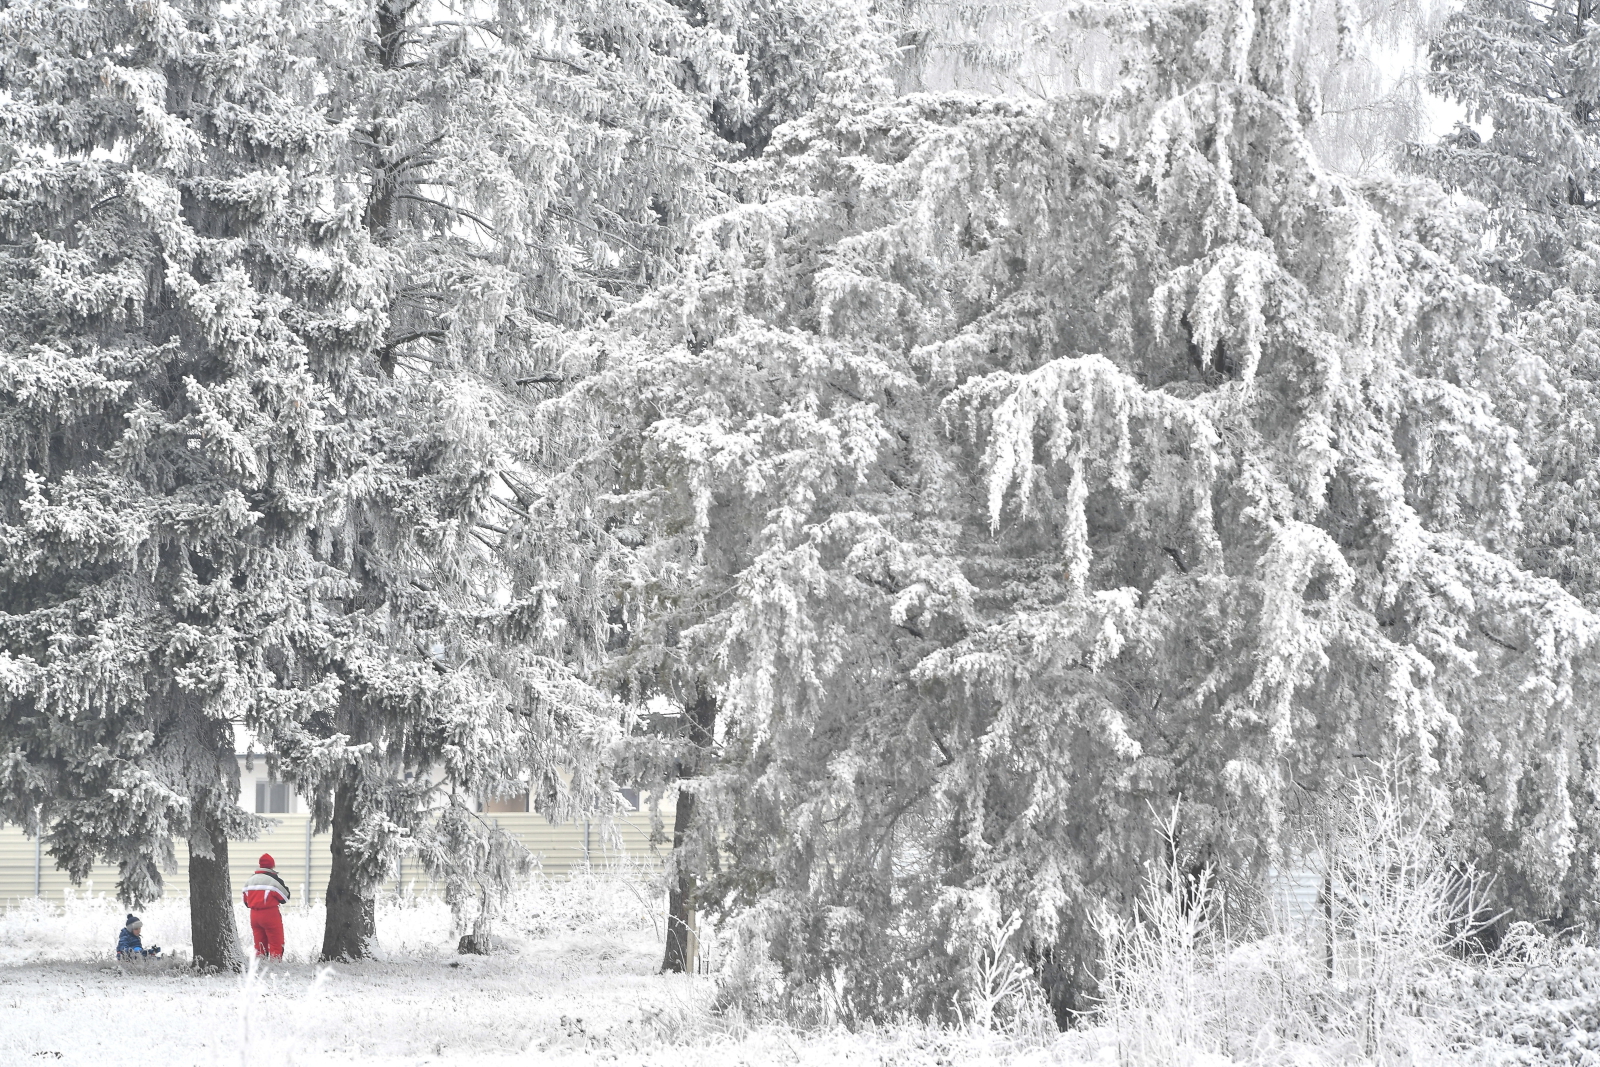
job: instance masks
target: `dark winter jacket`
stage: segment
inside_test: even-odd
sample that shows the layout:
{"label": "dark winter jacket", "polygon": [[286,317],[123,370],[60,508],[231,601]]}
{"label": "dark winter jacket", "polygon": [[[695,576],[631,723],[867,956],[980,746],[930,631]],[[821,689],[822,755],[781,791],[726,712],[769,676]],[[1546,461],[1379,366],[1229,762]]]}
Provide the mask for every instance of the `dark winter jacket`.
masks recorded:
{"label": "dark winter jacket", "polygon": [[276,910],[281,903],[286,903],[290,898],[290,891],[274,869],[267,868],[258,868],[246,882],[242,896],[246,906],[252,910],[269,909]]}
{"label": "dark winter jacket", "polygon": [[148,955],[155,955],[160,950],[152,950],[148,953],[143,949],[141,935],[125,927],[120,932],[115,953],[119,959],[138,959]]}

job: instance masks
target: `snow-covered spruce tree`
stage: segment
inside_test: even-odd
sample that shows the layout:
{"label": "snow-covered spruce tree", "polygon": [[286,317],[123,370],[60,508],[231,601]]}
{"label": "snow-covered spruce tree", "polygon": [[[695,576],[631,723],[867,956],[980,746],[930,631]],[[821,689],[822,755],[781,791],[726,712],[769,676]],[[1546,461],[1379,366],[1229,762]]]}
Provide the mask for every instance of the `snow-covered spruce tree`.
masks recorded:
{"label": "snow-covered spruce tree", "polygon": [[1286,822],[1341,778],[1398,759],[1421,789],[1447,794],[1470,850],[1548,902],[1574,859],[1569,775],[1578,767],[1593,617],[1555,585],[1512,561],[1527,463],[1475,380],[1451,369],[1493,363],[1507,348],[1497,331],[1500,297],[1462,268],[1471,235],[1430,186],[1353,182],[1316,163],[1293,95],[1302,11],[1287,0],[1222,0],[1208,4],[1076,4],[1063,33],[1090,29],[1115,41],[1126,75],[1103,93],[1081,92],[1044,105],[925,94],[874,107],[837,104],[778,130],[766,155],[767,194],[702,227],[697,269],[571,360],[585,379],[566,403],[614,445],[577,473],[612,489],[604,498],[626,624],[616,667],[688,700],[702,692],[717,702],[716,760],[695,790],[703,897],[745,912],[799,991],[822,982],[858,1014],[958,1012],[977,952],[964,930],[1020,912],[1023,948],[1060,1010],[1083,1006],[1093,987],[1093,908],[1127,909],[1161,844],[1155,825],[1179,801],[1181,862],[1250,881],[1274,855]]}
{"label": "snow-covered spruce tree", "polygon": [[333,503],[317,520],[316,553],[346,579],[328,586],[296,642],[298,683],[331,694],[324,712],[309,719],[288,714],[268,728],[283,765],[317,801],[318,824],[331,826],[334,845],[323,956],[356,959],[370,950],[373,892],[401,851],[413,848],[475,916],[473,936],[482,942],[491,889],[517,868],[516,849],[471,810],[476,798],[529,787],[552,818],[610,796],[596,767],[608,741],[598,699],[569,673],[604,634],[580,579],[584,542],[545,499],[549,444],[531,433],[524,407],[560,384],[550,358],[567,326],[591,320],[650,287],[713,195],[707,93],[731,105],[738,97],[740,62],[718,29],[692,26],[675,7],[627,2],[430,4],[385,0],[351,10],[327,3],[296,28],[326,120],[348,132],[336,202],[341,223],[361,233],[367,259],[329,264],[325,285],[334,290],[375,271],[382,300],[318,325],[334,342],[353,333],[365,346],[339,389],[344,414],[330,433],[322,472]]}
{"label": "snow-covered spruce tree", "polygon": [[[1499,368],[1458,361],[1440,373],[1481,384],[1491,392],[1504,419],[1517,428],[1532,470],[1517,553],[1525,568],[1558,581],[1591,610],[1600,609],[1600,537],[1593,517],[1600,511],[1600,174],[1600,38],[1589,0],[1543,5],[1511,0],[1473,0],[1453,15],[1432,43],[1432,89],[1466,109],[1469,122],[1436,144],[1411,146],[1410,163],[1476,206],[1471,221],[1482,239],[1472,262],[1476,276],[1501,288],[1510,300],[1512,316]],[[1600,736],[1592,732],[1554,747],[1541,760],[1576,762],[1560,772],[1570,782],[1578,845],[1570,873],[1553,902],[1545,885],[1522,885],[1516,871],[1500,871],[1516,899],[1564,927],[1600,924],[1600,778]],[[1501,757],[1492,745],[1470,755],[1490,764]],[[1524,848],[1541,849],[1548,843],[1529,841]]]}
{"label": "snow-covered spruce tree", "polygon": [[[632,735],[612,764],[617,780],[659,795],[677,792],[671,827],[672,862],[663,971],[691,970],[690,932],[704,856],[690,827],[698,817],[694,784],[713,761],[718,707],[716,665],[679,654],[676,621],[639,613],[635,597],[656,579],[643,573],[634,554],[636,526],[626,507],[618,514],[610,493],[618,487],[608,462],[597,470],[584,461],[631,447],[639,427],[608,403],[594,404],[598,392],[591,384],[546,405],[538,424],[558,470],[561,457],[579,457],[579,464],[549,482],[549,496],[570,523],[565,539],[593,546],[586,562],[590,593],[603,613],[591,616],[606,634],[606,666],[589,676],[636,706],[664,695],[677,712],[634,717]],[[737,162],[760,154],[777,127],[821,103],[884,96],[926,62],[908,51],[906,28],[931,5],[904,3],[865,5],[849,0],[682,4],[693,22],[725,29],[744,59],[743,82],[710,97],[709,123],[725,155]],[[721,185],[737,201],[756,194],[749,183],[763,181],[761,167],[735,166],[720,170]]]}
{"label": "snow-covered spruce tree", "polygon": [[[1015,19],[1026,5],[1006,2],[975,9],[934,0],[864,4],[851,0],[760,0],[751,4],[683,0],[680,4],[692,24],[718,28],[727,34],[743,60],[743,79],[708,94],[710,124],[725,153],[736,162],[760,155],[779,126],[807,113],[821,102],[881,97],[895,89],[976,77],[991,81],[996,71],[1015,60]],[[661,795],[676,782],[698,778],[712,756],[718,705],[704,664],[664,665],[659,659],[661,646],[631,634],[619,601],[605,597],[605,625],[614,657],[597,676],[630,701],[665,695],[677,706],[677,715],[640,715],[614,769],[623,779]],[[687,830],[697,817],[693,786],[677,789],[671,841],[673,846],[663,971],[684,971],[693,965],[689,956],[696,876],[704,859]],[[612,566],[629,552],[611,535],[622,520],[609,515],[600,529],[593,526],[592,494],[610,485],[582,477],[556,480],[552,490],[570,519],[583,515],[577,539],[600,549],[587,557],[591,590],[609,593],[633,583],[631,566]],[[565,441],[549,455],[587,453],[609,433],[631,434],[628,424],[592,423],[583,391],[569,401],[555,404],[541,424],[547,439]],[[755,195],[747,182],[762,172],[735,166],[720,169],[721,185],[735,201]],[[989,37],[1002,25],[1010,29],[994,43]],[[690,63],[691,85],[705,89]],[[604,545],[623,551],[608,555]]]}
{"label": "snow-covered spruce tree", "polygon": [[330,134],[286,87],[272,23],[218,22],[211,4],[75,3],[39,0],[0,7],[0,295],[0,768],[3,813],[47,835],[56,861],[79,879],[102,856],[120,864],[119,895],[132,906],[158,895],[177,839],[186,840],[195,962],[235,970],[241,961],[228,873],[228,839],[253,829],[240,807],[232,725],[304,700],[278,688],[266,654],[315,575],[299,541],[312,510],[314,459],[326,405],[289,292],[303,283],[306,262],[339,237],[326,229],[316,151]]}
{"label": "snow-covered spruce tree", "polygon": [[[564,470],[571,457],[607,447],[607,433],[631,433],[631,428],[593,419],[586,392],[573,397],[552,402],[538,424],[542,460],[519,474],[519,504],[539,500],[542,505],[517,517],[501,516],[508,528],[503,545],[517,565],[516,596],[564,618],[563,628],[589,642],[584,651],[568,646],[568,662],[595,662],[592,653],[605,643],[613,653],[605,670],[588,675],[608,690],[636,703],[657,695],[668,695],[682,714],[634,717],[634,732],[613,768],[618,781],[663,793],[679,778],[694,778],[706,762],[717,704],[701,681],[702,666],[690,664],[675,673],[641,665],[614,591],[631,573],[617,536],[628,537],[603,499],[612,484]],[[739,57],[734,74],[716,85],[703,76],[699,59],[682,62],[683,86],[700,98],[709,138],[700,150],[735,163],[714,168],[725,203],[751,194],[745,183],[755,172],[735,164],[761,152],[776,127],[815,106],[820,99],[886,92],[905,63],[897,30],[914,4],[866,5],[850,0],[763,0],[750,4],[688,1],[678,4],[691,26],[722,32]],[[693,908],[695,855],[678,861],[669,903],[664,968],[679,971],[688,968],[688,921]],[[674,840],[681,842],[695,805],[692,789],[678,790]]]}
{"label": "snow-covered spruce tree", "polygon": [[[713,100],[712,127],[739,159],[760,155],[779,126],[808,113],[822,101],[864,100],[934,84],[946,87],[976,81],[988,86],[1015,63],[1027,4],[1004,2],[974,8],[933,0],[864,5],[847,0],[783,1],[748,4],[687,4],[692,18],[710,20],[728,28],[745,58],[746,80],[738,113]],[[634,783],[661,793],[701,775],[714,757],[718,702],[710,681],[718,672],[703,662],[668,665],[661,656],[676,638],[636,640],[625,622],[612,650],[621,652],[603,674],[629,698],[664,694],[679,703],[679,715],[640,717],[618,768]],[[676,788],[663,971],[691,970],[690,941],[697,897],[696,880],[707,859],[691,830],[697,818],[695,787]],[[621,588],[632,589],[635,573],[625,565],[618,571],[601,570],[596,586],[607,587],[607,577],[621,579]],[[759,168],[729,173],[761,183]],[[738,200],[756,195],[751,188],[735,184]],[[625,435],[633,431],[624,424],[610,429]],[[612,622],[625,615],[614,603]],[[580,477],[568,487],[590,485]]]}

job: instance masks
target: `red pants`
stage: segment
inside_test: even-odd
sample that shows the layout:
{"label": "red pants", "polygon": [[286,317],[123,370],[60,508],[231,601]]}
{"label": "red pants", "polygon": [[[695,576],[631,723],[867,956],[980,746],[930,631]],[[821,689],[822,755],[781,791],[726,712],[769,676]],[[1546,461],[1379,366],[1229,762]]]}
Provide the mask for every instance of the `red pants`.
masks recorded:
{"label": "red pants", "polygon": [[250,913],[250,923],[254,941],[255,955],[260,956],[265,955],[276,958],[281,958],[283,954],[284,940],[282,917],[277,906],[266,908],[252,909]]}

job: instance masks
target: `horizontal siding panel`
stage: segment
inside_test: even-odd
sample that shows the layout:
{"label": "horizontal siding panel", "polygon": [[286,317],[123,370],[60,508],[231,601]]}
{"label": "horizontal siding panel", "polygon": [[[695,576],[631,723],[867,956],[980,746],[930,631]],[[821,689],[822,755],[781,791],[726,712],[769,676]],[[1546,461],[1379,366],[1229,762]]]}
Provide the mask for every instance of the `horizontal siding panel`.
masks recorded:
{"label": "horizontal siding panel", "polygon": [[19,830],[11,827],[0,827],[0,902],[34,896],[35,890],[34,878],[35,842]]}
{"label": "horizontal siding panel", "polygon": [[1319,857],[1311,857],[1290,867],[1270,869],[1268,873],[1268,906],[1269,932],[1285,936],[1300,944],[1317,956],[1326,951],[1327,929],[1322,892],[1324,880]]}
{"label": "horizontal siding panel", "polygon": [[[594,867],[631,865],[660,866],[667,849],[651,849],[649,813],[635,812],[606,823],[600,821],[553,824],[537,813],[501,813],[483,817],[516,837],[535,857],[538,872],[547,877],[564,877],[587,861]],[[331,867],[330,834],[315,834],[308,840],[309,814],[282,814],[270,816],[272,823],[257,840],[229,841],[229,870],[235,889],[254,871],[259,855],[270,852],[297,905],[323,899]],[[19,827],[0,824],[0,906],[11,906],[35,896],[35,841]],[[116,866],[97,864],[83,884],[74,888],[65,872],[57,870],[46,849],[40,855],[39,897],[59,904],[68,895],[116,895]],[[380,891],[430,893],[436,888],[413,860],[402,863],[396,877],[385,882]],[[179,845],[177,869],[164,873],[167,897],[187,897],[187,846]]]}

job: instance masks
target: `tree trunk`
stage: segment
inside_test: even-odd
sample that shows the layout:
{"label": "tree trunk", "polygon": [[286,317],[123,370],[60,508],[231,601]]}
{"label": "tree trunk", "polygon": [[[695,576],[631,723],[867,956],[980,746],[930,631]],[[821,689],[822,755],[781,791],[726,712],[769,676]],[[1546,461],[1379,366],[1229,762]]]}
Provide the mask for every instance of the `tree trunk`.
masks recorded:
{"label": "tree trunk", "polygon": [[363,875],[359,858],[348,849],[349,837],[359,821],[355,786],[342,778],[335,791],[331,825],[331,869],[327,887],[325,928],[321,956],[322,960],[351,960],[369,958],[375,933],[375,903],[371,886]]}
{"label": "tree trunk", "polygon": [[237,972],[243,968],[243,954],[235,921],[228,857],[228,832],[231,824],[237,829],[239,778],[232,731],[226,722],[208,715],[201,697],[193,693],[172,688],[161,695],[165,713],[157,747],[163,779],[191,798],[187,837],[190,923],[194,962],[198,968]]}
{"label": "tree trunk", "polygon": [[215,822],[197,822],[189,838],[189,860],[188,869],[190,917],[194,962],[197,967],[238,973],[243,967],[243,955],[234,915],[227,836]]}
{"label": "tree trunk", "polygon": [[[1574,39],[1575,43],[1582,41],[1587,31],[1587,24],[1592,17],[1592,0],[1577,0],[1575,15],[1576,31]],[[1579,124],[1587,124],[1591,118],[1592,110],[1586,100],[1588,93],[1575,92],[1574,115]],[[1576,198],[1569,193],[1569,200],[1576,205],[1583,206],[1587,200],[1581,179],[1575,175],[1569,178],[1569,184],[1577,188]]]}
{"label": "tree trunk", "polygon": [[691,938],[696,902],[697,881],[685,846],[695,817],[696,798],[692,792],[682,786],[682,780],[700,775],[713,743],[717,706],[715,698],[703,691],[694,705],[687,709],[689,749],[678,765],[680,784],[675,812],[673,846],[673,880],[669,887],[666,943],[662,972],[692,973],[694,968]]}
{"label": "tree trunk", "polygon": [[673,840],[675,873],[669,887],[666,944],[662,972],[693,973],[693,961],[690,939],[696,886],[694,874],[683,861],[683,845],[693,818],[695,796],[680,784],[676,805]]}
{"label": "tree trunk", "polygon": [[[350,778],[358,772],[347,768],[335,786],[331,815],[330,872],[327,884],[324,935],[320,955],[322,960],[353,960],[370,958],[375,937],[375,886],[359,856],[350,847],[350,836],[360,823],[357,789]],[[392,141],[392,131],[380,124],[361,131],[371,141],[371,186],[364,223],[374,244],[391,244],[396,198],[394,172],[383,156]],[[402,64],[407,14],[417,5],[403,0],[378,0],[373,9],[376,20],[375,50],[379,68],[394,71]],[[366,568],[358,551],[353,558],[349,575],[361,585],[353,600],[346,602],[345,611],[350,612],[363,602],[373,607],[384,599],[381,580]],[[369,739],[378,726],[363,723],[362,709],[347,688],[340,715],[340,729],[353,739]],[[378,352],[379,365],[387,375],[394,372],[394,345],[387,345]],[[371,529],[361,532],[359,544],[370,545]]]}

